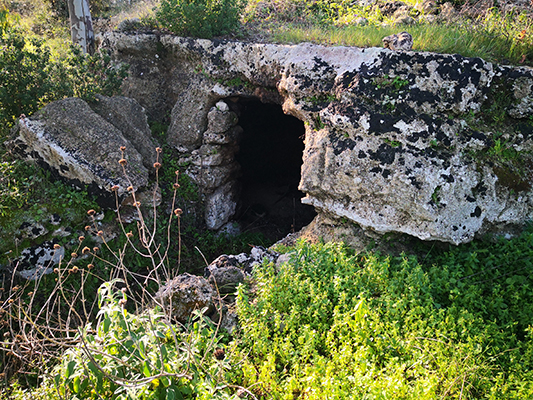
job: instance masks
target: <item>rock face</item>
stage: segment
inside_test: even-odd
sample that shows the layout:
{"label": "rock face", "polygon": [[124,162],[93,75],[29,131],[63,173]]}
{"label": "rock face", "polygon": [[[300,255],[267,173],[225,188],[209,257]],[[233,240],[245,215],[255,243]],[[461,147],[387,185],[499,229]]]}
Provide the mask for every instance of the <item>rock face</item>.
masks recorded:
{"label": "rock face", "polygon": [[205,278],[186,273],[179,275],[163,287],[156,293],[155,298],[157,303],[162,305],[166,309],[168,309],[172,317],[180,322],[185,323],[190,317],[193,311],[207,308],[206,313],[208,314],[213,310],[216,293]]}
{"label": "rock face", "polygon": [[[113,185],[119,185],[119,194],[123,194],[131,183],[135,189],[145,186],[148,181],[148,171],[145,165],[151,165],[156,143],[151,136],[142,107],[134,99],[118,98],[109,98],[100,96],[95,106],[96,112],[83,100],[76,98],[70,98],[50,103],[31,118],[21,118],[13,133],[17,136],[7,146],[20,153],[25,157],[43,163],[60,176],[78,185],[88,185],[99,191],[108,192]],[[122,157],[121,146],[125,146],[125,157],[128,164],[126,168],[130,180],[124,176],[122,168],[118,162]]]}
{"label": "rock face", "polygon": [[[213,229],[222,226],[234,211],[231,204],[221,212],[220,203],[232,203],[238,194],[237,176],[240,168],[234,157],[238,147],[239,124],[232,112],[233,105],[246,97],[281,104],[284,112],[304,121],[306,128],[300,189],[307,194],[303,201],[324,213],[349,220],[377,233],[402,232],[422,239],[459,243],[470,241],[477,234],[524,222],[532,216],[532,159],[533,72],[528,69],[495,65],[481,60],[452,55],[393,51],[375,48],[326,47],[304,44],[294,46],[194,40],[170,36],[138,35],[134,37],[115,33],[108,36],[106,41],[118,59],[130,63],[133,72],[127,83],[128,95],[135,98],[153,114],[150,104],[143,102],[143,95],[154,82],[165,87],[168,102],[163,106],[173,115],[167,140],[183,154],[182,162],[208,198],[207,216]],[[152,62],[154,73],[144,67]]]}

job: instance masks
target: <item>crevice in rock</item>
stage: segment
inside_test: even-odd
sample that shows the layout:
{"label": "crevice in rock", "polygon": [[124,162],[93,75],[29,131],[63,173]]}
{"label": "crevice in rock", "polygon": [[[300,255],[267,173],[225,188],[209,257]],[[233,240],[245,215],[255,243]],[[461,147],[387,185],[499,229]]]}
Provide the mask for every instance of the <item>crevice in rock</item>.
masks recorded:
{"label": "crevice in rock", "polygon": [[278,240],[310,223],[316,214],[312,206],[301,204],[301,198],[305,195],[297,189],[300,180],[305,130],[303,122],[294,117],[284,114],[280,105],[262,103],[254,99],[240,98],[237,104],[240,125],[243,131],[239,145],[240,149],[235,158],[241,168],[240,184],[241,190],[235,220],[239,222],[242,231],[262,232],[269,239]]}

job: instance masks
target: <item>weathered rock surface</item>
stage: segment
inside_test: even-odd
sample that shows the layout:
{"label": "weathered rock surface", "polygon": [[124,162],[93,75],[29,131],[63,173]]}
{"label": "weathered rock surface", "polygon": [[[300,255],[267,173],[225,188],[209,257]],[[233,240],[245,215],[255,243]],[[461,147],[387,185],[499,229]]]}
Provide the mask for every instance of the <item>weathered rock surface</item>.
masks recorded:
{"label": "weathered rock surface", "polygon": [[[300,189],[306,193],[304,201],[322,212],[355,222],[365,229],[380,233],[401,232],[423,239],[458,243],[467,242],[477,234],[530,220],[533,210],[531,157],[533,128],[530,117],[533,113],[533,72],[529,69],[495,65],[476,58],[415,52],[393,52],[387,49],[369,48],[325,47],[307,44],[293,46],[185,39],[172,36],[110,34],[106,39],[117,59],[127,61],[136,71],[135,54],[142,55],[142,63],[164,52],[171,67],[165,71],[158,69],[158,82],[164,79],[176,102],[165,106],[173,109],[171,126],[168,132],[169,141],[183,152],[183,158],[200,157],[200,163],[191,163],[188,172],[209,196],[237,178],[239,166],[231,159],[231,150],[219,157],[206,157],[200,150],[204,144],[213,142],[213,135],[230,135],[209,129],[209,111],[221,100],[230,106],[242,97],[253,97],[282,104],[284,112],[306,122],[306,132]],[[132,76],[128,82],[129,93],[145,106],[141,97],[151,76]],[[213,201],[212,214],[216,214],[217,201]]]}
{"label": "weathered rock surface", "polygon": [[205,278],[186,273],[179,275],[164,286],[156,293],[155,298],[156,302],[169,310],[172,317],[173,318],[183,323],[187,322],[194,310],[200,310],[207,308],[206,313],[212,312],[214,305],[214,301],[216,298],[216,292]]}
{"label": "weathered rock surface", "polygon": [[12,262],[12,267],[17,274],[23,278],[30,280],[34,280],[38,279],[44,275],[52,273],[55,266],[60,263],[66,253],[64,247],[54,248],[55,242],[51,241],[46,241],[40,245],[22,250],[20,256]]}
{"label": "weathered rock surface", "polygon": [[111,124],[116,127],[141,155],[143,164],[148,170],[152,169],[153,165],[156,161],[156,148],[160,146],[158,142],[153,137],[147,121],[147,117],[144,109],[136,100],[121,96],[108,97],[97,94],[95,103],[91,105],[93,110]]}
{"label": "weathered rock surface", "polygon": [[[135,189],[145,186],[148,181],[148,172],[143,163],[143,157],[135,147],[137,144],[143,153],[146,145],[150,140],[150,135],[142,109],[135,100],[122,99],[112,99],[101,97],[97,107],[115,126],[92,110],[86,102],[77,98],[70,98],[50,103],[32,117],[20,119],[14,130],[15,138],[6,145],[26,158],[35,160],[46,165],[61,177],[78,185],[88,185],[97,190],[110,192],[112,185],[119,185],[119,194],[123,194],[131,183]],[[118,162],[122,157],[121,146],[126,146],[125,157],[128,164],[126,168],[129,180],[125,177],[121,166]]]}
{"label": "weathered rock surface", "polygon": [[413,39],[411,35],[407,32],[402,32],[398,34],[389,35],[382,39],[383,46],[388,49],[398,51],[411,51],[413,44]]}

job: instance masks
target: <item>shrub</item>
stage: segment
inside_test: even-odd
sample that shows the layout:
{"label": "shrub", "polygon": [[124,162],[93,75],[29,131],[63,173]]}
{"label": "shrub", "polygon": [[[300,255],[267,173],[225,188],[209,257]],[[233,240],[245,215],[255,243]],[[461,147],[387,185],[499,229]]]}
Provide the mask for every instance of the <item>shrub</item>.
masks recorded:
{"label": "shrub", "polygon": [[207,38],[228,34],[232,32],[238,28],[241,14],[245,4],[245,0],[162,0],[159,8],[156,13],[156,17],[163,27],[179,35]]}
{"label": "shrub", "polygon": [[109,56],[103,53],[97,53],[92,56],[83,54],[79,48],[72,47],[65,57],[53,59],[50,50],[41,39],[26,38],[23,33],[15,27],[9,26],[9,21],[4,12],[0,17],[0,79],[3,83],[0,87],[0,124],[4,132],[0,131],[0,137],[5,134],[13,123],[22,113],[31,114],[47,103],[61,98],[75,96],[90,100],[98,93],[112,95],[119,92],[122,81],[127,75],[127,65],[115,66]]}
{"label": "shrub", "polygon": [[210,399],[227,399],[229,389],[219,383],[231,368],[224,356],[224,346],[214,324],[198,312],[194,321],[185,329],[169,323],[165,314],[156,308],[136,315],[125,310],[127,298],[125,293],[116,289],[114,285],[121,282],[117,280],[103,284],[99,290],[100,311],[98,321],[94,327],[86,326],[80,334],[80,345],[70,349],[62,357],[62,362],[54,369],[53,378],[61,398],[98,399],[180,399],[187,398]]}

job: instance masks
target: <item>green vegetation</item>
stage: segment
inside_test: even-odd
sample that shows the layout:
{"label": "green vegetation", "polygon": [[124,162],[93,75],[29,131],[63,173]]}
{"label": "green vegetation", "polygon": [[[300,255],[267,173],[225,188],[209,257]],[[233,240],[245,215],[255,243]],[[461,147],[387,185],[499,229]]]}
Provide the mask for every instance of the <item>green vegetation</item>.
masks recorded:
{"label": "green vegetation", "polygon": [[[99,299],[100,311],[98,321],[93,328],[87,326],[80,335],[83,345],[73,348],[65,353],[61,363],[53,371],[54,383],[61,398],[100,399],[179,399],[183,398],[216,399],[228,398],[217,393],[228,391],[217,387],[217,378],[225,375],[230,366],[228,362],[224,360],[222,346],[223,335],[217,335],[216,326],[197,311],[195,319],[187,329],[168,323],[165,319],[165,314],[156,309],[137,315],[127,312],[124,308],[127,298],[125,291],[116,290],[114,284],[122,281],[112,281],[104,284],[99,290]],[[218,358],[213,355],[217,350],[221,354]]]}
{"label": "green vegetation", "polygon": [[[154,210],[136,209],[150,217],[121,227],[122,235],[112,240],[101,229],[115,220],[115,214],[108,211],[100,223],[85,211],[100,211],[91,196],[55,180],[34,165],[26,165],[4,151],[0,163],[0,263],[4,264],[33,240],[16,241],[14,233],[25,222],[37,221],[53,232],[47,217],[55,212],[70,222],[76,236],[57,240],[70,253],[54,272],[35,281],[6,281],[0,291],[0,331],[2,395],[16,399],[218,399],[245,398],[256,399],[525,399],[533,397],[533,273],[533,228],[513,240],[479,241],[446,251],[432,250],[420,257],[405,254],[399,257],[367,252],[357,254],[338,243],[316,244],[299,243],[282,251],[290,253],[290,261],[281,266],[267,265],[255,269],[253,278],[237,289],[237,309],[241,326],[232,335],[197,311],[187,324],[171,323],[162,309],[151,307],[154,290],[179,272],[200,272],[206,262],[223,253],[234,254],[249,250],[250,245],[270,245],[262,237],[246,233],[234,238],[203,231],[196,224],[201,197],[191,179],[179,172],[178,154],[164,145],[158,182],[164,201]],[[284,43],[307,41],[331,45],[380,46],[382,37],[407,29],[414,37],[414,50],[453,53],[518,64],[533,65],[533,25],[527,15],[493,9],[477,17],[397,27],[376,8],[361,7],[347,1],[292,0],[249,2],[239,21],[244,4],[239,1],[164,0],[144,23],[202,37],[236,34],[241,23],[240,36]],[[117,93],[126,69],[114,66],[104,53],[89,58],[62,43],[68,37],[64,4],[57,0],[8,2],[0,0],[0,78],[7,84],[0,86],[0,139],[4,141],[11,125],[21,113],[31,114],[49,101],[76,94],[89,100],[97,93]],[[471,117],[488,119],[506,134],[495,134],[489,147],[473,156],[493,164],[500,182],[513,191],[530,190],[525,184],[531,157],[517,150],[514,135],[504,129],[509,96],[496,89],[479,114]],[[407,80],[385,76],[375,86],[395,92],[406,89]],[[111,16],[114,8],[109,0],[91,1],[95,16]],[[152,121],[153,133],[164,141],[165,125]],[[336,100],[332,97],[306,99],[315,105]],[[438,206],[440,186],[432,194],[432,201]],[[359,17],[367,18],[368,26],[353,24]],[[314,129],[325,127],[317,113]],[[398,147],[401,143],[386,138],[388,145]],[[238,78],[226,83],[245,84]],[[12,14],[1,7],[8,4]]]}
{"label": "green vegetation", "polygon": [[533,234],[529,232],[519,239],[491,244],[473,244],[434,256],[429,255],[423,265],[413,256],[390,257],[373,254],[353,254],[341,245],[332,243],[316,245],[300,244],[293,250],[291,262],[279,268],[267,266],[258,271],[251,288],[239,287],[238,304],[242,330],[239,354],[244,360],[242,367],[243,386],[253,387],[257,397],[280,399],[306,398],[433,399],[525,399],[533,395],[531,321],[533,313],[531,293],[531,248]]}
{"label": "green vegetation", "polygon": [[[237,398],[248,395],[257,399],[337,398],[448,399],[523,399],[533,396],[532,285],[533,233],[531,229],[518,238],[493,242],[478,242],[444,251],[433,250],[421,258],[405,255],[394,257],[370,253],[354,253],[341,244],[332,243],[311,245],[303,242],[282,250],[290,253],[290,260],[281,266],[265,265],[255,270],[253,282],[238,288],[237,307],[242,328],[232,336],[197,312],[186,326],[169,325],[160,309],[143,310],[128,307],[136,298],[119,280],[105,283],[99,291],[99,317],[80,331],[77,345],[64,353],[59,364],[51,367],[39,389],[30,395],[48,398],[76,398],[80,399]],[[11,396],[24,399],[23,392],[17,388]]]}
{"label": "green vegetation", "polygon": [[157,21],[165,28],[176,34],[204,38],[223,35],[233,32],[239,27],[239,22],[245,3],[241,0],[161,0],[156,16]]}
{"label": "green vegetation", "polygon": [[4,138],[9,129],[17,118],[23,113],[32,114],[47,103],[61,98],[77,96],[89,100],[94,99],[95,94],[113,95],[117,93],[123,80],[127,74],[127,65],[116,66],[112,64],[111,59],[107,54],[97,53],[93,56],[85,55],[78,48],[72,47],[59,57],[53,57],[50,49],[41,39],[31,38],[27,39],[21,29],[16,22],[10,22],[9,14],[4,10],[1,15],[0,20],[4,21],[0,33],[0,78],[4,83],[0,89],[0,138]]}

